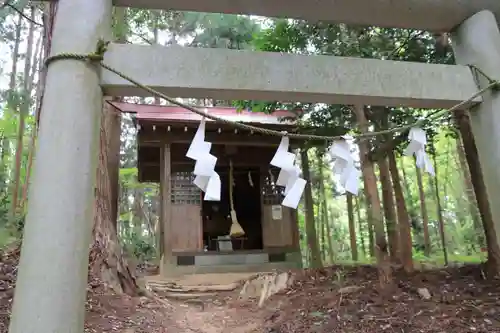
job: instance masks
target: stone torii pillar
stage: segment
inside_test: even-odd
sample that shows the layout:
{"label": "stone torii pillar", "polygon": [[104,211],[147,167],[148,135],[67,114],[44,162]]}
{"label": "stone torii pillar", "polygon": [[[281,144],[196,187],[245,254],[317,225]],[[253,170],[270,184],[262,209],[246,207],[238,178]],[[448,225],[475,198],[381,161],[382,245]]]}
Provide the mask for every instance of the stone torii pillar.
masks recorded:
{"label": "stone torii pillar", "polygon": [[[483,94],[483,101],[470,111],[470,117],[473,134],[475,139],[482,171],[484,175],[487,194],[491,204],[490,208],[495,226],[494,230],[498,244],[500,244],[500,206],[496,202],[500,196],[500,92],[491,90]],[[452,34],[453,49],[457,63],[474,65],[494,80],[500,80],[500,33],[497,21],[493,13],[489,11],[481,11],[472,16],[462,23]],[[481,89],[489,84],[488,80],[478,73],[478,83]]]}
{"label": "stone torii pillar", "polygon": [[[51,64],[48,70],[42,108],[33,181],[30,188],[29,202],[9,333],[81,333],[84,329],[84,321],[89,249],[93,219],[93,206],[100,119],[102,107],[99,68],[81,61],[69,60],[60,60]],[[67,52],[83,54],[94,52],[98,39],[109,37],[111,26],[112,0],[59,0],[52,41],[52,55]]]}

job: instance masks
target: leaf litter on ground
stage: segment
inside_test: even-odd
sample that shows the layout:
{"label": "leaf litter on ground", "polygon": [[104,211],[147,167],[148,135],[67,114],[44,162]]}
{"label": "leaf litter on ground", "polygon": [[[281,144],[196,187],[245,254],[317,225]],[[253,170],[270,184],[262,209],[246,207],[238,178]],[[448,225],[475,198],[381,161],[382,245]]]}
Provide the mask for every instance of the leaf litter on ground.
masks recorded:
{"label": "leaf litter on ground", "polygon": [[[113,293],[106,289],[98,279],[89,276],[88,294],[86,308],[85,332],[160,333],[307,333],[355,332],[360,333],[387,332],[454,333],[477,332],[500,332],[500,285],[497,280],[485,281],[479,265],[466,266],[432,270],[407,274],[401,271],[394,271],[394,287],[383,293],[378,288],[377,269],[371,266],[335,266],[323,269],[294,271],[294,282],[288,289],[271,297],[260,309],[256,299],[239,299],[238,291],[221,293],[218,297],[208,299],[202,308],[189,303],[154,297],[132,297]],[[7,332],[20,252],[19,246],[2,251],[0,261],[0,333]]]}

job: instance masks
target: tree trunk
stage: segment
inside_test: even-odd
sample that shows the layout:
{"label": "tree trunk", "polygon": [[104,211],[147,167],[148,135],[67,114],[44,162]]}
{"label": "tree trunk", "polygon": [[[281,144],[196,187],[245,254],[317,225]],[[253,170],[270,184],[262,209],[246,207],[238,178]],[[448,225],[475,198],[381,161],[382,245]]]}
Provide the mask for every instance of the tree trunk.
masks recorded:
{"label": "tree trunk", "polygon": [[[12,66],[10,74],[9,88],[7,94],[7,108],[14,113],[17,108],[16,90],[17,68],[17,62],[19,58],[19,51],[21,39],[22,22],[23,16],[19,13],[17,24],[16,23],[14,46],[12,56]],[[2,144],[2,167],[6,172],[10,153],[10,139],[4,136]],[[9,220],[11,224],[14,224],[17,204],[17,193],[15,193],[12,197],[11,205],[9,215]],[[12,182],[12,193],[17,192],[16,188],[18,183],[15,178]]]}
{"label": "tree trunk", "polygon": [[36,140],[38,132],[39,118],[39,114],[41,110],[43,94],[45,87],[45,81],[47,70],[47,68],[43,65],[45,60],[50,53],[51,37],[57,3],[53,2],[44,8],[43,15],[44,28],[41,38],[41,43],[38,55],[38,64],[33,63],[32,77],[37,73],[39,78],[37,83],[36,92],[35,109],[34,113],[35,119],[35,123],[32,130],[30,138],[30,149],[28,154],[28,158],[26,170],[26,176],[23,191],[23,208],[26,204],[31,176],[34,155],[36,148]]}
{"label": "tree trunk", "polygon": [[[111,219],[116,231],[119,214],[119,194],[120,188],[119,177],[120,163],[121,135],[121,113],[114,109],[113,110],[108,117],[103,118],[107,121],[106,127],[108,130],[107,134],[108,154],[108,159],[107,161],[111,187]],[[123,44],[127,42],[127,36],[129,28],[127,22],[127,8],[115,8],[115,19],[116,25],[114,33],[115,42]],[[120,97],[114,97],[110,100],[117,101],[121,101]]]}
{"label": "tree trunk", "polygon": [[477,149],[474,138],[472,134],[469,116],[466,111],[456,111],[455,117],[463,142],[465,154],[470,172],[471,179],[483,225],[487,245],[488,255],[487,267],[489,276],[494,276],[500,274],[500,247],[497,241],[497,237],[495,229],[495,222],[492,218],[489,199],[486,190],[485,182],[478,157]]}
{"label": "tree trunk", "polygon": [[402,265],[406,272],[412,272],[414,269],[412,255],[412,242],[410,222],[410,218],[406,206],[405,198],[402,187],[395,155],[393,151],[388,154],[389,167],[393,184],[396,203],[399,231],[400,238],[399,247],[399,251]]}
{"label": "tree trunk", "polygon": [[[322,209],[322,213],[323,221],[326,233],[326,239],[328,256],[330,263],[334,263],[334,257],[332,239],[330,224],[330,220],[328,212],[329,212],[328,207],[326,194],[325,183],[325,178],[323,172],[324,165],[322,153],[317,155],[318,162],[319,174],[318,172],[319,180],[318,178],[319,184],[319,190],[321,198],[322,206],[321,204]],[[322,240],[325,241],[325,239]],[[325,258],[326,261],[326,255]]]}
{"label": "tree trunk", "polygon": [[125,293],[131,295],[137,295],[139,291],[134,272],[130,269],[118,240],[116,229],[111,219],[111,209],[112,205],[111,200],[111,186],[108,168],[108,149],[107,144],[108,140],[107,135],[109,129],[105,127],[112,123],[105,118],[113,116],[113,111],[108,110],[109,106],[106,102],[104,105],[100,131],[100,145],[95,194],[95,213],[93,231],[93,242],[90,253],[90,257],[89,270],[92,277],[96,277],[103,281],[106,286],[119,293]]}
{"label": "tree trunk", "polygon": [[373,233],[373,223],[372,212],[370,208],[369,207],[370,205],[368,201],[368,197],[366,193],[366,189],[364,189],[364,196],[362,196],[363,200],[362,200],[366,208],[365,207],[366,217],[366,221],[368,240],[368,244],[369,250],[368,252],[370,256],[370,258],[374,258],[375,256],[374,234]]}
{"label": "tree trunk", "polygon": [[439,229],[442,246],[442,248],[444,259],[445,266],[449,265],[448,264],[448,257],[446,245],[445,231],[444,224],[444,220],[442,212],[441,199],[439,190],[438,177],[438,165],[436,159],[436,155],[434,152],[433,157],[433,161],[435,172],[435,177],[430,178],[430,180],[434,185],[435,193],[437,202],[437,208],[438,212],[437,212],[439,223]]}
{"label": "tree trunk", "polygon": [[361,214],[360,201],[357,196],[355,198],[354,196],[355,202],[357,216],[358,226],[358,231],[361,244],[361,248],[364,256],[366,259],[367,255],[367,252],[365,244],[363,229],[361,221]]}
{"label": "tree trunk", "polygon": [[[368,205],[368,209],[370,210],[375,234],[375,252],[378,266],[380,283],[383,289],[392,283],[392,275],[387,244],[385,236],[385,230],[379,195],[377,187],[377,181],[374,168],[373,163],[368,157],[370,149],[368,141],[363,141],[359,143],[360,157],[364,183],[364,187]],[[368,124],[363,106],[355,106],[355,112],[360,131],[364,133],[368,132]]]}
{"label": "tree trunk", "polygon": [[320,202],[318,206],[318,213],[315,217],[315,219],[318,223],[319,228],[317,238],[318,236],[318,243],[322,262],[325,263],[326,261],[325,239],[324,234],[325,227],[324,224],[323,204],[320,200]]}
{"label": "tree trunk", "polygon": [[119,183],[120,160],[121,138],[121,113],[114,108],[110,107],[108,112],[109,114],[102,120],[107,121],[105,125],[108,131],[106,137],[108,150],[107,161],[111,189],[110,195],[111,205],[110,218],[115,227],[115,231],[117,229],[119,193],[120,188]]}
{"label": "tree trunk", "polygon": [[354,261],[358,261],[358,254],[356,238],[356,233],[354,217],[353,196],[351,193],[346,193],[347,208],[348,214],[349,233],[350,237],[350,243],[352,259]]}
{"label": "tree trunk", "polygon": [[31,62],[33,50],[34,35],[35,25],[34,27],[35,11],[35,7],[31,6],[30,9],[31,12],[30,16],[31,20],[29,25],[27,41],[27,46],[24,69],[23,88],[21,104],[19,110],[19,115],[17,139],[17,143],[15,157],[15,168],[14,175],[12,201],[11,205],[12,213],[12,217],[15,218],[18,210],[19,191],[21,187],[21,165],[24,149],[23,141],[25,128],[25,119],[29,112],[31,99],[30,81],[31,75]]}
{"label": "tree trunk", "polygon": [[407,211],[410,217],[410,219],[415,216],[415,206],[412,193],[410,184],[407,176],[405,167],[403,161],[403,159],[400,159],[400,163],[399,168],[401,170],[402,176],[402,183],[404,187],[403,195],[404,195],[406,206]]}
{"label": "tree trunk", "polygon": [[431,251],[431,245],[429,231],[429,222],[428,213],[426,205],[426,200],[425,196],[421,170],[415,165],[416,170],[417,182],[419,192],[420,204],[421,213],[423,225],[424,241],[424,255],[429,258]]}
{"label": "tree trunk", "polygon": [[327,245],[328,257],[330,261],[331,264],[333,264],[335,260],[334,255],[332,240],[332,233],[328,212],[328,207],[326,202],[325,200],[324,207],[324,213],[326,232],[326,239]]}
{"label": "tree trunk", "polygon": [[380,174],[380,180],[382,187],[382,198],[388,238],[391,261],[396,264],[399,260],[398,246],[399,240],[399,234],[397,229],[396,214],[393,189],[389,167],[387,158],[383,158],[378,161],[378,163]]}
{"label": "tree trunk", "polygon": [[321,256],[318,244],[314,213],[314,207],[311,183],[310,182],[311,177],[310,174],[310,169],[308,155],[308,150],[303,147],[300,151],[301,160],[303,176],[307,182],[305,188],[304,198],[305,210],[305,218],[306,234],[308,246],[310,250],[311,255],[311,264],[312,268],[319,268],[323,267]]}
{"label": "tree trunk", "polygon": [[[8,102],[13,102],[14,94],[16,89],[17,69],[17,62],[19,59],[19,51],[21,40],[22,23],[23,17],[21,14],[19,14],[17,24],[16,23],[14,46],[12,56],[12,68],[10,73]],[[12,103],[11,106],[15,106]]]}
{"label": "tree trunk", "polygon": [[[35,123],[32,127],[30,137],[26,167],[25,181],[23,185],[21,201],[19,206],[21,211],[24,214],[27,201],[28,191],[31,175],[33,161],[33,157],[35,149],[36,136],[37,132],[37,124]],[[43,69],[43,45],[45,41],[45,36],[40,36],[40,37],[36,45],[32,67],[30,82],[31,87],[30,87],[29,91],[31,91],[33,87],[35,73],[37,73],[41,76],[44,75]],[[34,114],[36,119],[37,108],[36,107],[40,101],[40,96],[42,80],[38,80],[35,90],[35,99],[34,103],[35,107],[35,111]]]}
{"label": "tree trunk", "polygon": [[131,222],[132,222],[134,238],[138,237],[142,238],[144,227],[144,223],[146,219],[142,206],[143,196],[143,190],[137,187],[134,191],[134,200],[131,213]]}
{"label": "tree trunk", "polygon": [[[459,161],[461,169],[463,173],[464,184],[466,193],[468,200],[469,212],[472,219],[475,230],[477,243],[482,247],[485,245],[485,240],[483,228],[480,214],[475,193],[474,188],[471,177],[471,173],[468,164],[463,142],[462,135],[460,135],[456,142]],[[460,124],[458,124],[459,130],[460,128]]]}

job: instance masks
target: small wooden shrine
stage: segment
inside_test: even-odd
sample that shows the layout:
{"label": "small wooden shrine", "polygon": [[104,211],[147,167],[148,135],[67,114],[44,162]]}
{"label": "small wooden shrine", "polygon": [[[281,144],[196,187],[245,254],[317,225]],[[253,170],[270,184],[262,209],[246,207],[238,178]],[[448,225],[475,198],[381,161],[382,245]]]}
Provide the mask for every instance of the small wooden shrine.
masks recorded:
{"label": "small wooden shrine", "polygon": [[[282,206],[283,188],[273,185],[280,171],[269,164],[280,142],[280,138],[242,131],[208,120],[206,124],[206,140],[212,143],[211,153],[217,157],[216,171],[221,177],[221,201],[203,201],[203,194],[193,183],[194,177],[192,173],[195,162],[184,156],[201,120],[200,116],[180,107],[117,103],[113,103],[121,110],[135,114],[138,142],[138,173],[140,182],[158,182],[160,186],[161,209],[160,224],[162,262],[161,275],[173,275],[191,273],[257,271],[279,268],[292,268],[301,266],[301,259],[296,210]],[[210,114],[271,129],[291,132],[295,128],[292,112],[278,111],[270,115],[245,111],[238,112],[235,108],[206,108]],[[231,161],[233,166],[233,198],[238,221],[245,233],[242,237],[228,237],[231,224],[229,198],[229,165]]]}

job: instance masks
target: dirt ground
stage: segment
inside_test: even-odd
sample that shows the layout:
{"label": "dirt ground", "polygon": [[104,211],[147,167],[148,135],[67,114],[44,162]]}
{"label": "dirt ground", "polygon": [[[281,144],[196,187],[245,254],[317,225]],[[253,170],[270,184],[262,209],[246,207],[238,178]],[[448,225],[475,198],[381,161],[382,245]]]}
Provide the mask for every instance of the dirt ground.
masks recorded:
{"label": "dirt ground", "polygon": [[[268,300],[262,308],[258,308],[255,300],[238,300],[238,291],[222,293],[202,301],[176,301],[157,297],[144,297],[132,298],[103,291],[99,281],[91,279],[88,289],[87,311],[85,332],[154,333],[158,332],[179,333],[293,333],[310,332],[320,333],[343,332],[392,332],[451,333],[474,332],[500,332],[500,286],[498,282],[484,280],[480,265],[421,272],[410,275],[399,272],[395,272],[393,289],[383,293],[379,292],[376,271],[373,267],[357,267],[331,267],[323,270],[294,272],[295,276],[292,287]],[[0,332],[7,332],[10,308],[14,290],[18,250],[3,254],[0,263]]]}

